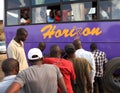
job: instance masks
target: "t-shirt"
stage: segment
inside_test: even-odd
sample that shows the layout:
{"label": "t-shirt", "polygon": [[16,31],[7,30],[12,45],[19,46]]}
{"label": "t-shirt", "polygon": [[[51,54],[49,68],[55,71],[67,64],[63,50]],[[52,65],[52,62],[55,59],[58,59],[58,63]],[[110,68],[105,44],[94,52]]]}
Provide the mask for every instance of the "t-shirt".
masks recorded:
{"label": "t-shirt", "polygon": [[44,63],[47,64],[53,64],[59,67],[61,72],[63,75],[64,80],[67,88],[68,93],[73,93],[72,84],[71,86],[71,81],[74,81],[76,78],[73,65],[72,62],[69,61],[64,59],[54,58],[44,58]]}
{"label": "t-shirt", "polygon": [[[11,75],[4,77],[4,78],[2,82],[0,82],[0,93],[5,93],[5,92],[10,85],[12,84],[15,79],[16,75]],[[22,89],[18,92],[20,93],[24,93],[24,90]]]}
{"label": "t-shirt", "polygon": [[61,72],[60,72],[59,68],[53,65],[44,64],[42,65],[36,65],[32,66],[25,70],[21,71],[22,72],[18,74],[14,82],[16,82],[20,84],[22,88],[23,86],[25,90],[25,93],[57,93],[58,86],[58,82],[57,82],[62,76]]}

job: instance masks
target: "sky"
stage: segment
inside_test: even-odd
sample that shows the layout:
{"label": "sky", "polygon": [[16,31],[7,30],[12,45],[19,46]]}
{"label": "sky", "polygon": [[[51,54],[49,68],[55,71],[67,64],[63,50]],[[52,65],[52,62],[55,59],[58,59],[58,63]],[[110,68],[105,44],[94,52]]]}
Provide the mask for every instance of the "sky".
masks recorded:
{"label": "sky", "polygon": [[0,0],[0,20],[3,20],[4,18],[3,14],[4,16],[4,9],[3,11],[4,7],[4,0]]}

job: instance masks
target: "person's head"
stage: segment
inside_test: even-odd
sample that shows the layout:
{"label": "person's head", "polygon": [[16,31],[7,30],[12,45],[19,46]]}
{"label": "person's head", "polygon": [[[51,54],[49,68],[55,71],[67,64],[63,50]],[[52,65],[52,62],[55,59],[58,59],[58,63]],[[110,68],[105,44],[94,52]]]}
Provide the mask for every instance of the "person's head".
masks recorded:
{"label": "person's head", "polygon": [[79,39],[75,39],[73,42],[73,46],[74,45],[76,50],[82,48],[82,45],[80,40]]}
{"label": "person's head", "polygon": [[28,34],[27,30],[23,28],[18,28],[20,29],[17,29],[16,37],[14,37],[18,39],[17,40],[21,41],[25,41],[28,35]]}
{"label": "person's head", "polygon": [[4,72],[5,76],[12,75],[17,75],[19,71],[19,62],[16,60],[12,58],[9,58],[5,60],[2,62],[2,71]]}
{"label": "person's head", "polygon": [[55,13],[55,15],[60,16],[61,16],[60,10],[56,10]]}
{"label": "person's head", "polygon": [[52,9],[49,13],[50,18],[54,19],[54,11]]}
{"label": "person's head", "polygon": [[41,42],[38,44],[38,48],[43,52],[45,50],[46,46],[47,45],[43,42]]}
{"label": "person's head", "polygon": [[50,56],[52,57],[56,57],[60,58],[61,56],[61,50],[59,46],[57,45],[52,45],[50,48]]}
{"label": "person's head", "polygon": [[73,44],[68,44],[66,45],[65,45],[64,49],[68,56],[68,57],[73,58],[75,58],[75,48]]}
{"label": "person's head", "polygon": [[37,65],[38,63],[42,64],[43,60],[43,55],[40,49],[36,48],[33,48],[29,50],[28,55],[28,59],[32,66],[33,65]]}
{"label": "person's head", "polygon": [[97,47],[96,43],[92,43],[90,46],[90,48],[91,52],[92,52],[97,49]]}

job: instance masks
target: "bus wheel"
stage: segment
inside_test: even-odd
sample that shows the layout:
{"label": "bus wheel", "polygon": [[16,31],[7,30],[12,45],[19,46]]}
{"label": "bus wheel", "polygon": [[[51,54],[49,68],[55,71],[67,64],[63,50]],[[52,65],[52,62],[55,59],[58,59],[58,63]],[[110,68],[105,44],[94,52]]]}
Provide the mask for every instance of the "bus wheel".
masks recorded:
{"label": "bus wheel", "polygon": [[103,77],[104,83],[106,88],[113,93],[120,93],[120,57],[116,57],[118,58],[114,58],[109,61],[106,65],[106,69],[104,75],[104,79]]}

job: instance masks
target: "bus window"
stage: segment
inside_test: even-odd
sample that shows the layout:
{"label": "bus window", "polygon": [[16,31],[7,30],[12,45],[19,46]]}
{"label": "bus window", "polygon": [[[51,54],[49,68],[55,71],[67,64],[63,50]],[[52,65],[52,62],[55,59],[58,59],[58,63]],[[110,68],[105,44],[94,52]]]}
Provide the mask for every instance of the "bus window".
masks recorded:
{"label": "bus window", "polygon": [[110,2],[112,2],[112,11],[111,15],[112,19],[120,19],[120,0],[115,0]]}
{"label": "bus window", "polygon": [[48,24],[50,22],[55,22],[54,17],[55,17],[54,12],[54,10],[48,9],[47,10],[47,20]]}
{"label": "bus window", "polygon": [[110,7],[111,9],[111,4],[110,3],[112,2],[105,1],[101,1],[99,5],[100,7],[99,6],[100,13],[99,11],[100,17],[101,20],[110,19],[110,12],[111,14],[110,10],[111,11]]}
{"label": "bus window", "polygon": [[61,16],[60,5],[54,5],[52,6],[48,6],[47,9],[46,14],[47,12],[47,20],[48,24],[50,22],[60,22],[61,20]]}
{"label": "bus window", "polygon": [[32,11],[32,23],[46,23],[46,15],[47,17],[45,10],[46,12],[46,7],[35,7],[37,8],[33,8]]}
{"label": "bus window", "polygon": [[79,1],[77,0],[62,0],[65,1]]}
{"label": "bus window", "polygon": [[11,11],[7,11],[7,18],[6,22],[7,20],[7,25],[18,25],[19,24],[19,20],[20,16],[19,10],[9,10]]}
{"label": "bus window", "polygon": [[92,20],[92,14],[93,16],[96,12],[96,8],[94,7],[92,7],[92,2],[86,2],[84,3],[80,3],[68,4],[64,4],[62,7],[62,21],[81,21]]}
{"label": "bus window", "polygon": [[8,5],[7,6],[8,9],[21,7],[25,7],[29,6],[30,2],[29,0],[6,0]]}
{"label": "bus window", "polygon": [[24,9],[20,9],[20,25],[23,25],[30,24],[30,15],[29,17],[30,13],[30,9],[28,8],[22,8]]}
{"label": "bus window", "polygon": [[60,0],[32,0],[32,5],[36,5],[43,4],[54,3],[58,3],[59,2],[60,4]]}

